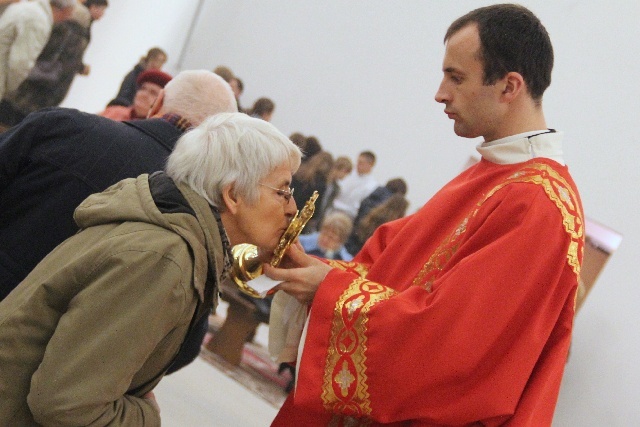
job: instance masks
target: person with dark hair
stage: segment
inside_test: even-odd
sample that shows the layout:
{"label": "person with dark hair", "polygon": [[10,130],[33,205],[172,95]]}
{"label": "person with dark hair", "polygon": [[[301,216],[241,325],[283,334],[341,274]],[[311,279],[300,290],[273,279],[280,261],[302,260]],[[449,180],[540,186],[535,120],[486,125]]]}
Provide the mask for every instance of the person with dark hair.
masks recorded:
{"label": "person with dark hair", "polygon": [[160,70],[166,62],[168,58],[167,53],[162,49],[158,47],[154,47],[149,50],[145,56],[141,57],[139,61],[129,73],[125,77],[122,82],[119,90],[115,98],[108,103],[108,106],[116,105],[121,106],[128,106],[132,105],[135,96],[138,88],[137,81],[138,78],[141,73],[146,70]]}
{"label": "person with dark hair", "polygon": [[232,71],[229,67],[222,65],[218,65],[213,71],[213,72],[221,77],[228,83],[232,81],[234,77],[234,73]]}
{"label": "person with dark hair", "polygon": [[[562,156],[562,134],[547,127],[541,98],[549,83],[553,61],[553,49],[546,29],[533,13],[520,5],[501,4],[478,8],[455,21],[446,33],[442,80],[435,95],[459,137],[484,139],[477,148],[483,158],[444,186],[415,214],[381,225],[351,262],[321,260],[307,255],[295,245],[289,246],[286,268],[263,267],[266,275],[281,284],[276,285],[272,313],[278,319],[279,299],[307,303],[298,309],[309,318],[298,322],[302,343],[286,342],[286,350],[301,348],[296,369],[297,384],[274,420],[272,426],[391,425],[467,426],[472,425],[551,426],[569,348],[584,245],[584,219],[580,196]],[[278,326],[294,337],[294,330]]]}
{"label": "person with dark hair", "polygon": [[405,180],[401,178],[394,178],[387,181],[385,185],[379,187],[375,190],[361,202],[358,212],[354,221],[354,226],[374,208],[382,203],[392,195],[395,194],[400,194],[405,197],[407,190],[407,185]]}
{"label": "person with dark hair", "polygon": [[107,106],[99,115],[105,117],[118,121],[141,119],[147,118],[148,114],[162,90],[172,78],[172,76],[159,70],[148,70],[141,73],[138,77],[136,82],[138,87],[133,102],[130,106],[112,105]]}
{"label": "person with dark hair", "polygon": [[236,76],[235,76],[227,83],[229,83],[234,93],[238,107],[238,111],[240,112],[244,112],[244,110],[241,106],[240,101],[240,99],[239,99],[242,94],[244,90],[244,84],[242,80]]}
{"label": "person with dark hair", "polygon": [[304,139],[301,148],[304,156],[303,159],[303,163],[307,161],[317,154],[322,151],[322,146],[318,138],[314,136],[309,136]]}
{"label": "person with dark hair", "polygon": [[353,166],[351,159],[345,156],[338,156],[335,160],[327,178],[327,182],[325,190],[317,202],[315,212],[304,231],[308,228],[311,231],[318,230],[320,224],[322,224],[325,214],[331,208],[333,201],[340,191],[339,181],[341,180],[351,173]]}
{"label": "person with dark hair", "polygon": [[329,152],[322,151],[312,156],[308,161],[303,162],[293,178],[292,187],[296,189],[294,197],[297,206],[302,207],[316,190],[320,194],[316,203],[320,203],[324,195],[328,181],[328,177],[333,165],[333,157]]}
{"label": "person with dark hair", "polygon": [[[353,221],[353,231],[344,245],[350,254],[355,255],[362,247],[365,241],[370,237],[374,230],[370,230],[370,232],[363,233],[359,231],[359,224],[373,209],[382,204],[394,194],[399,194],[404,197],[407,191],[407,185],[405,180],[401,178],[395,178],[388,180],[385,186],[380,186],[375,190],[361,202],[356,216]],[[404,216],[404,210],[401,215],[391,219],[396,219]]]}
{"label": "person with dark hair", "polygon": [[378,227],[388,222],[404,217],[409,204],[403,194],[399,193],[392,193],[382,202],[371,208],[364,216],[359,219],[356,225],[354,221],[354,227],[345,244],[345,248],[352,257],[356,255],[362,248],[366,242],[373,234]]}
{"label": "person with dark hair", "polygon": [[340,181],[340,192],[333,201],[332,208],[333,209],[342,211],[349,215],[352,219],[356,217],[361,201],[373,192],[379,185],[372,172],[376,159],[375,155],[370,151],[364,151],[359,154],[356,165],[355,171]]}
{"label": "person with dark hair", "polygon": [[[302,133],[298,132],[295,132],[290,135],[289,136],[290,140],[295,144],[302,150],[304,147],[304,143],[306,138]],[[304,158],[303,156],[303,160],[304,162]],[[304,152],[303,155],[304,157]]]}
{"label": "person with dark hair", "polygon": [[248,114],[253,117],[259,118],[266,121],[271,121],[272,116],[275,109],[275,104],[272,100],[268,98],[262,97],[255,101],[253,107],[249,110]]}
{"label": "person with dark hair", "polygon": [[17,124],[29,114],[43,108],[57,106],[63,102],[76,75],[88,75],[90,71],[89,65],[83,63],[83,55],[90,41],[92,24],[103,16],[108,4],[108,0],[87,0],[84,5],[80,3],[75,4],[70,19],[54,24],[49,40],[38,57],[35,66],[46,70],[59,68],[59,72],[44,77],[36,73],[30,73],[14,93],[10,94],[0,105],[0,122],[5,126],[12,126]]}

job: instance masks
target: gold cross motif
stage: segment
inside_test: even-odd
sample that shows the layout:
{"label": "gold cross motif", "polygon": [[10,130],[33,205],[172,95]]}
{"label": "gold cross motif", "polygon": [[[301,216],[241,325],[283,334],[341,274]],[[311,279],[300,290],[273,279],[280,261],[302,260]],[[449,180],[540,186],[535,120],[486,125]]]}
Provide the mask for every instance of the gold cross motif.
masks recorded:
{"label": "gold cross motif", "polygon": [[346,361],[344,361],[341,371],[334,377],[334,380],[340,387],[343,397],[346,397],[348,393],[348,389],[355,379],[355,378],[348,369],[348,365]]}
{"label": "gold cross motif", "polygon": [[349,316],[352,316],[355,311],[362,306],[363,306],[363,296],[359,296],[358,298],[352,301],[348,304],[348,310]]}

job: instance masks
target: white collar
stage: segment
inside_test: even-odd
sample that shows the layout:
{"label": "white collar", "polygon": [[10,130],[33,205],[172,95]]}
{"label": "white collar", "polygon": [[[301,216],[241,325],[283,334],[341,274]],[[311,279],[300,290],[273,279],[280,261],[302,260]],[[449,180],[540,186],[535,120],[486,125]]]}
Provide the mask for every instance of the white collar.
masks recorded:
{"label": "white collar", "polygon": [[510,136],[489,142],[483,142],[476,147],[477,151],[487,160],[499,164],[512,164],[524,162],[537,157],[542,157],[550,159],[564,165],[562,146],[562,139],[563,133],[551,130],[532,131]]}

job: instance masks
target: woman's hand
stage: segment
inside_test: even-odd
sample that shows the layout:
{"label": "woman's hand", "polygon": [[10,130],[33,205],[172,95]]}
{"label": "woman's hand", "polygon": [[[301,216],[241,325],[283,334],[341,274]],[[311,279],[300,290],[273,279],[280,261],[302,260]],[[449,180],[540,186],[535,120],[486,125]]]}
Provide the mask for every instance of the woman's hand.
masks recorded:
{"label": "woman's hand", "polygon": [[319,260],[304,253],[304,250],[297,244],[293,244],[286,252],[287,258],[284,264],[292,267],[288,268],[275,268],[267,264],[263,266],[264,274],[268,277],[275,280],[284,282],[273,288],[273,291],[281,290],[289,294],[298,300],[301,304],[310,304],[314,297],[319,285],[324,279],[332,268]]}

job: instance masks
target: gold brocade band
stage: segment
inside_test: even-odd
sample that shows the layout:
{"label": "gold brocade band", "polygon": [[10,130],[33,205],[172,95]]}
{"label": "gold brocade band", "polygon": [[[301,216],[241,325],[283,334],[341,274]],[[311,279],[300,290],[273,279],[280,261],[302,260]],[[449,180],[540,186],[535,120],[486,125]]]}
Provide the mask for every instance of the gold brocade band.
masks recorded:
{"label": "gold brocade band", "polygon": [[330,342],[323,381],[322,399],[325,407],[329,412],[340,413],[356,419],[371,416],[371,404],[368,390],[366,362],[367,339],[366,334],[369,310],[376,304],[388,299],[398,292],[384,286],[359,277],[352,282],[340,297],[335,309]]}
{"label": "gold brocade band", "polygon": [[465,232],[469,220],[475,216],[482,205],[499,190],[512,183],[532,183],[541,186],[551,201],[558,207],[563,219],[563,225],[570,239],[567,254],[567,262],[572,268],[578,281],[580,272],[582,255],[584,248],[584,222],[582,216],[582,209],[575,193],[566,180],[551,167],[542,163],[534,163],[528,165],[488,192],[483,199],[478,202],[476,207],[444,241],[438,247],[413,280],[413,285],[421,286],[430,291],[434,281],[440,274],[443,268],[456,252],[460,243],[460,238]]}

